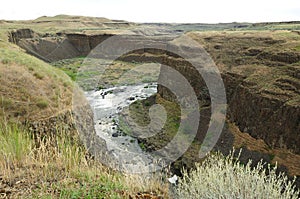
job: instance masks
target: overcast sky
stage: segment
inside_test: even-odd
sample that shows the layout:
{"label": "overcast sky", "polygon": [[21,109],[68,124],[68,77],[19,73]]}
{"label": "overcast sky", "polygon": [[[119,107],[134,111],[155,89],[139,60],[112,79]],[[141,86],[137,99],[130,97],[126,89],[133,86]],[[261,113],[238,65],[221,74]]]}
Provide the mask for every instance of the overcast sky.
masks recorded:
{"label": "overcast sky", "polygon": [[41,0],[5,0],[1,2],[0,13],[0,19],[34,19],[40,16],[52,16],[60,14],[78,15],[102,17],[125,20],[135,22],[173,22],[182,23],[187,22],[194,23],[198,22],[207,23],[230,22],[252,22],[300,20],[300,0],[210,0],[182,0],[178,1],[174,0],[149,0],[145,1],[141,0],[49,0],[45,1]]}

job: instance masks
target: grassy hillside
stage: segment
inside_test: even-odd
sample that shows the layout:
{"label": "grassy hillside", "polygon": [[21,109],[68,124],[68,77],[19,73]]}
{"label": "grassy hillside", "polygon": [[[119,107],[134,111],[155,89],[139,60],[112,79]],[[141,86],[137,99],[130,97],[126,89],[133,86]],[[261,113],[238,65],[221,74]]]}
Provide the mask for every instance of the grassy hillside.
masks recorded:
{"label": "grassy hillside", "polygon": [[14,118],[20,121],[46,118],[52,115],[58,114],[60,112],[70,108],[73,84],[66,74],[59,70],[27,54],[14,45],[3,42],[1,45],[0,54],[0,73],[1,77],[0,81],[1,89],[1,100],[0,98],[1,110],[0,114],[3,118],[5,114],[8,118]]}
{"label": "grassy hillside", "polygon": [[87,33],[97,31],[101,31],[118,33],[120,31],[126,30],[134,26],[134,24],[121,21],[116,22],[105,18],[101,18],[78,16],[59,15],[52,17],[46,16],[40,17],[34,20],[20,21],[12,21],[0,20],[1,30],[2,33],[6,34],[5,30],[11,31],[16,29],[25,28],[29,28],[37,32],[45,34],[46,33],[50,34],[60,32],[83,32]]}
{"label": "grassy hillside", "polygon": [[[47,135],[42,137],[29,131],[26,125],[23,125],[26,120],[31,122],[51,117],[71,109],[72,97],[74,84],[71,78],[76,79],[74,69],[80,65],[83,58],[78,58],[74,66],[72,61],[64,64],[57,63],[63,70],[54,67],[34,57],[27,54],[17,46],[8,42],[8,31],[23,28],[31,28],[35,31],[43,34],[48,33],[52,34],[62,31],[76,32],[101,31],[109,31],[117,32],[130,29],[131,24],[117,30],[110,25],[113,21],[103,18],[95,18],[59,15],[54,17],[43,17],[30,21],[0,21],[1,28],[0,33],[0,157],[0,197],[21,198],[173,198],[175,193],[184,195],[188,194],[193,198],[201,197],[196,194],[191,196],[189,188],[197,188],[199,184],[203,184],[204,179],[220,187],[199,186],[201,188],[205,187],[204,192],[212,194],[226,183],[230,188],[221,190],[220,195],[225,196],[233,190],[238,190],[245,186],[230,186],[230,181],[226,181],[229,174],[236,174],[235,170],[242,171],[236,176],[240,179],[245,179],[242,185],[249,185],[248,178],[250,174],[262,184],[271,184],[270,188],[263,189],[260,193],[266,193],[266,189],[273,192],[273,188],[278,192],[282,191],[280,187],[271,185],[286,185],[285,177],[280,175],[281,181],[276,181],[265,177],[264,173],[256,170],[251,171],[247,166],[243,167],[240,163],[230,161],[222,156],[214,160],[213,165],[207,164],[208,166],[197,165],[197,171],[203,169],[208,176],[184,173],[184,178],[179,181],[179,187],[171,187],[166,178],[172,174],[165,172],[146,176],[142,175],[130,175],[111,170],[94,159],[81,144],[77,136],[64,129],[57,128],[56,134],[51,136]],[[168,103],[169,110],[174,116],[169,118],[168,129],[168,136],[160,144],[168,143],[178,126],[178,106],[158,98],[162,103]],[[117,78],[136,65],[125,65],[119,60],[108,71],[105,77],[114,86],[113,78]],[[277,39],[284,38],[290,38],[290,42],[285,45],[293,51],[299,52],[299,42],[293,39],[297,33],[285,32],[280,32]],[[149,104],[138,102],[132,105],[132,111],[139,111],[146,106],[145,110],[149,109]],[[221,51],[219,55],[220,67],[224,63],[235,63],[235,58],[227,59]],[[255,73],[252,77],[262,80],[261,89],[267,89],[269,85],[263,82],[272,83],[272,81],[266,80]],[[252,63],[248,65],[232,69],[244,72],[253,72]],[[199,143],[195,142],[190,150],[196,154]],[[229,173],[222,173],[224,160]],[[239,48],[243,46],[224,46],[229,49]],[[290,66],[298,68],[300,63],[295,63]],[[140,122],[147,122],[138,118],[134,118]],[[220,171],[219,176],[209,174],[215,174]],[[290,184],[286,191],[292,189]],[[296,193],[290,192],[296,198]],[[138,112],[142,117],[144,113]],[[216,46],[208,46],[209,49]],[[294,102],[298,103],[298,97]],[[213,34],[224,34],[219,32]],[[225,34],[236,34],[229,32]],[[241,141],[241,145],[246,143]],[[253,186],[249,191],[253,191]],[[282,194],[287,194],[283,190]]]}
{"label": "grassy hillside", "polygon": [[[70,32],[93,31],[101,30],[117,32],[129,27],[129,25],[120,28],[108,27],[104,24],[114,24],[116,22],[105,18],[98,18],[78,16],[58,15],[59,16],[49,17],[44,16],[35,20],[21,21],[10,21],[0,20],[0,75],[1,95],[0,102],[1,106],[0,115],[1,117],[5,115],[11,119],[15,118],[19,121],[41,119],[49,117],[64,111],[70,108],[72,99],[73,85],[72,81],[63,71],[51,66],[36,58],[25,53],[24,50],[8,42],[8,33],[11,31],[24,28],[29,28],[41,34],[53,34],[59,32]],[[126,22],[117,22],[120,23]]]}

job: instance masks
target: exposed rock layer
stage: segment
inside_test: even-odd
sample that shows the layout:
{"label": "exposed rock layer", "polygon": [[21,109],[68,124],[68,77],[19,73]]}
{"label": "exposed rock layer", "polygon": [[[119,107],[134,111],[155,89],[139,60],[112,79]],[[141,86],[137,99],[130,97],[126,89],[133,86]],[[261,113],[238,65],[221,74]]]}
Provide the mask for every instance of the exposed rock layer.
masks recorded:
{"label": "exposed rock layer", "polygon": [[[299,97],[300,83],[299,78],[300,70],[299,66],[294,64],[300,61],[300,53],[296,51],[290,51],[286,46],[287,41],[269,36],[258,36],[240,35],[232,36],[224,35],[204,36],[193,34],[192,37],[204,45],[204,47],[219,67],[225,85],[228,104],[228,118],[238,126],[241,131],[249,133],[253,137],[263,140],[272,147],[286,148],[299,154],[300,152],[300,134],[300,111],[298,97]],[[68,34],[57,36],[36,37],[38,34],[29,29],[24,29],[11,33],[10,39],[31,53],[39,57],[49,61],[54,61],[60,59],[88,55],[95,47],[106,39],[114,35],[111,34],[92,35],[80,34]],[[153,49],[145,47],[129,53],[119,58],[125,61],[146,62],[159,62],[172,67],[181,73],[189,82],[194,89],[200,102],[207,106],[209,103],[209,93],[205,83],[193,66],[189,62],[166,50]],[[174,97],[168,90],[159,85],[158,89],[158,93],[163,97],[171,101]],[[258,78],[252,78],[257,75],[274,76],[270,81],[265,83]],[[141,42],[135,37],[133,37],[136,43]],[[168,48],[163,41],[162,48]],[[269,47],[274,45],[274,49]],[[159,39],[154,42],[160,42]],[[114,45],[112,48],[118,48]],[[199,134],[198,137],[204,137]],[[127,44],[119,44],[123,46]],[[259,74],[261,70],[263,74]],[[266,87],[270,84],[270,88]],[[151,39],[148,41],[155,41]]]}

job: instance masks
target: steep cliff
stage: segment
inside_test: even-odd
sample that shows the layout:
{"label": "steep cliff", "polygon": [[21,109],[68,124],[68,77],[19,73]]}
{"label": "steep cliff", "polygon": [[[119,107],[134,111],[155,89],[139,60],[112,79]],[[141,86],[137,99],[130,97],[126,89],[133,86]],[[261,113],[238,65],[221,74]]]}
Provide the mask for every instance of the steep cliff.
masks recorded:
{"label": "steep cliff", "polygon": [[300,43],[300,39],[299,35],[292,32],[278,32],[246,33],[218,34],[202,34],[192,33],[189,35],[202,44],[212,57],[222,72],[223,79],[226,89],[228,104],[228,118],[237,125],[242,132],[249,133],[252,137],[264,140],[271,147],[275,147],[288,149],[293,152],[300,154],[300,95],[300,68],[299,64],[300,60],[300,53],[297,49]]}
{"label": "steep cliff", "polygon": [[43,60],[48,62],[59,61],[57,60],[68,59],[73,58],[81,56],[87,56],[96,46],[109,37],[113,36],[113,34],[107,34],[105,33],[101,34],[91,35],[79,33],[68,33],[64,34],[60,33],[54,34],[39,34],[30,29],[18,29],[20,30],[13,31],[9,33],[9,41],[14,43],[26,50],[26,52]]}

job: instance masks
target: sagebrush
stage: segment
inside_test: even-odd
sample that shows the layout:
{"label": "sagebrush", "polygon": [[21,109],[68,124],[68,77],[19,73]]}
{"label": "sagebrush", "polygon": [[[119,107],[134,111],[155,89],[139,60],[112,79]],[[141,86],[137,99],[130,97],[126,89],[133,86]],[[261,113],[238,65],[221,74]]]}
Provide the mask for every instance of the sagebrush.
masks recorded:
{"label": "sagebrush", "polygon": [[261,161],[253,168],[250,161],[245,165],[238,161],[238,159],[234,155],[233,151],[229,156],[225,157],[219,153],[209,155],[207,159],[201,164],[196,164],[196,169],[190,172],[183,171],[183,178],[179,180],[178,186],[176,192],[178,198],[191,199],[201,198],[202,199],[215,199],[219,198],[226,199],[238,198],[243,199],[259,199],[263,198],[270,199],[298,199],[299,194],[299,190],[296,190],[295,186],[293,185],[294,181],[289,181],[286,175],[283,173],[276,174],[276,166],[266,165]]}

